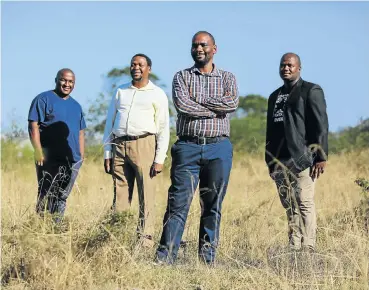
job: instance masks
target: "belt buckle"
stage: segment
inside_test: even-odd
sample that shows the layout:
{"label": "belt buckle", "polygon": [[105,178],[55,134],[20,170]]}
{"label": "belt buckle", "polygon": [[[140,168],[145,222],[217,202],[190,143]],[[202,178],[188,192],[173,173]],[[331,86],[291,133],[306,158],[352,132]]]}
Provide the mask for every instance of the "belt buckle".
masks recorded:
{"label": "belt buckle", "polygon": [[[201,145],[206,145],[206,137],[198,137],[198,144]],[[200,141],[201,140],[203,141]]]}

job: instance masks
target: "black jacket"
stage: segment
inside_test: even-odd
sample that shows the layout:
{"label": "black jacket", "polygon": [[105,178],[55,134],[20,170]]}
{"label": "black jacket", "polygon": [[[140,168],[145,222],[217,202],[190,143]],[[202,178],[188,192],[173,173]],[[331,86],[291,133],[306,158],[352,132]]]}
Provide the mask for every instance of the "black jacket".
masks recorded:
{"label": "black jacket", "polygon": [[[313,165],[314,163],[327,160],[328,156],[328,119],[326,109],[326,103],[323,91],[319,85],[307,82],[301,79],[294,86],[286,103],[284,111],[284,134],[288,150],[295,166],[297,170],[301,171]],[[266,146],[265,159],[271,172],[275,163],[273,160],[281,140],[273,140],[273,112],[278,95],[282,88],[281,86],[271,94],[268,101],[266,140]]]}

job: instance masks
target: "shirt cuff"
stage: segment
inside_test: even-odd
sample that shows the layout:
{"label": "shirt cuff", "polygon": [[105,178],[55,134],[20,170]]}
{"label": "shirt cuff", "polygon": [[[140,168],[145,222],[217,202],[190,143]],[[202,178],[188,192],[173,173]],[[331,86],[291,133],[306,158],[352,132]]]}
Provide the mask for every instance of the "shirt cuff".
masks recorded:
{"label": "shirt cuff", "polygon": [[157,154],[155,157],[154,162],[158,164],[164,164],[164,162],[167,156],[165,155],[167,154],[162,155],[164,154]]}
{"label": "shirt cuff", "polygon": [[111,151],[110,150],[108,151],[104,151],[104,159],[111,159],[112,157]]}

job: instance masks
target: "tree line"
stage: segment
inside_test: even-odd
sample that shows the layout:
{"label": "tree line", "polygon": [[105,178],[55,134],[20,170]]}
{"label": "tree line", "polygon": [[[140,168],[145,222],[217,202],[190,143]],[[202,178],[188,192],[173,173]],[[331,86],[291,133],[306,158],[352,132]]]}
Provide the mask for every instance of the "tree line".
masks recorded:
{"label": "tree line", "polygon": [[[244,96],[240,96],[239,103],[239,107],[236,112],[231,115],[231,138],[234,148],[237,152],[252,153],[263,152],[265,144],[266,116],[267,112],[267,98],[257,94],[249,94]],[[101,93],[91,104],[86,115],[86,119],[89,124],[88,133],[88,137],[96,136],[103,133],[105,122],[106,113],[112,94],[118,85],[130,80],[130,71],[128,66],[123,68],[114,68],[107,73],[104,81],[105,93]],[[369,148],[369,118],[360,120],[358,126],[344,128],[338,132],[329,132],[329,153],[336,153],[358,149]],[[173,105],[170,99],[170,112],[172,127],[172,140],[175,140],[175,130],[174,126],[176,113]],[[153,73],[150,76],[150,80],[156,84],[166,89],[157,75]],[[169,97],[171,93],[166,92]]]}
{"label": "tree line", "polygon": [[[248,94],[239,98],[239,108],[231,115],[231,140],[234,146],[234,150],[240,153],[256,154],[260,154],[264,153],[265,143],[266,120],[267,108],[267,98],[257,94]],[[87,147],[87,151],[97,159],[101,156],[102,148],[101,144],[105,123],[107,111],[112,95],[117,86],[130,81],[130,68],[128,66],[121,68],[113,68],[104,76],[103,91],[99,94],[95,100],[91,101],[88,108],[85,112],[85,116],[88,126],[86,131]],[[348,127],[336,132],[329,132],[329,152],[334,154],[344,152],[369,148],[369,118],[359,120],[358,126]],[[5,134],[6,142],[15,143],[19,140],[24,140],[28,135],[16,121],[13,121],[9,132]],[[167,93],[169,97],[169,104],[171,123],[171,143],[175,142],[175,123],[176,113],[171,98],[171,87]],[[150,73],[150,80],[161,87],[165,90],[167,89],[161,82],[160,78],[156,74]],[[5,149],[11,147],[3,146],[2,150],[3,154]],[[6,145],[4,139],[1,145]]]}

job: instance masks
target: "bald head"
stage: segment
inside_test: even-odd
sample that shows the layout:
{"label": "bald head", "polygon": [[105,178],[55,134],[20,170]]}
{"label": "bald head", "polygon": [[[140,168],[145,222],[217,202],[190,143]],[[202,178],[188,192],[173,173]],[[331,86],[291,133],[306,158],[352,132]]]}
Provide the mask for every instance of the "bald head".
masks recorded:
{"label": "bald head", "polygon": [[280,76],[283,80],[286,85],[291,87],[292,86],[300,79],[301,63],[300,58],[297,54],[289,52],[290,53],[285,53],[282,57],[280,61],[280,65],[279,70]]}
{"label": "bald head", "polygon": [[65,68],[61,69],[57,73],[55,80],[55,91],[60,97],[64,98],[68,97],[71,92],[73,91],[75,83],[75,77],[74,73],[71,69]]}
{"label": "bald head", "polygon": [[296,54],[291,52],[287,52],[289,53],[286,53],[282,56],[281,61],[281,63],[283,59],[294,58],[295,58],[301,68],[301,61],[299,55]]}
{"label": "bald head", "polygon": [[64,69],[60,69],[57,73],[56,78],[56,80],[60,79],[61,76],[65,73],[71,73],[75,78],[75,75],[73,71],[71,69],[67,68],[62,68]]}

